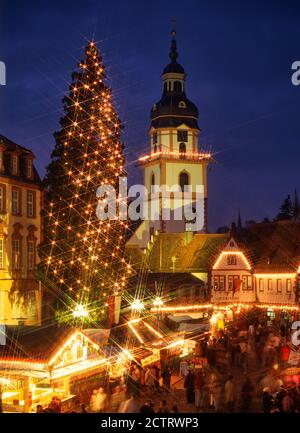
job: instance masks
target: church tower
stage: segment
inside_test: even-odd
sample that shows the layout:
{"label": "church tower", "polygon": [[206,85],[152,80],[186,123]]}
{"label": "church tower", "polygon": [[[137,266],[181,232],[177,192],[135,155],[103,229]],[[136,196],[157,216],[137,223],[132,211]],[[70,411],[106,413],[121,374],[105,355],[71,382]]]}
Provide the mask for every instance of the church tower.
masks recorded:
{"label": "church tower", "polygon": [[[170,61],[164,69],[162,75],[163,92],[160,100],[154,104],[151,110],[151,121],[149,133],[150,137],[150,149],[149,154],[140,158],[139,163],[144,172],[144,185],[148,191],[146,199],[150,213],[152,207],[150,218],[142,222],[128,243],[142,246],[148,243],[151,236],[155,231],[171,233],[188,231],[193,217],[188,221],[185,214],[179,221],[175,215],[178,208],[186,205],[188,201],[192,202],[190,208],[195,212],[196,208],[195,204],[199,202],[202,214],[202,225],[195,231],[202,232],[207,232],[207,166],[211,159],[211,155],[199,150],[199,142],[200,130],[198,124],[198,108],[186,97],[186,75],[184,69],[177,61],[178,56],[175,29],[172,33],[171,47],[169,55]],[[174,186],[177,186],[176,193],[171,193],[171,199],[167,198],[166,188],[173,191]],[[183,192],[186,188],[191,191],[189,199],[183,199]],[[171,218],[165,218],[169,211]],[[156,190],[160,191],[157,195]]]}

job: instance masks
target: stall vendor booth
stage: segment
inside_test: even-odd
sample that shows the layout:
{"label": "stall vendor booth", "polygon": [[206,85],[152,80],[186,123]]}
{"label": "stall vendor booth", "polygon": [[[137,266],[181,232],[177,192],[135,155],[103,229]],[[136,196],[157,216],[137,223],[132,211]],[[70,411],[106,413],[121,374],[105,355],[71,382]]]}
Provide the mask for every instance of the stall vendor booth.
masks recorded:
{"label": "stall vendor booth", "polygon": [[98,342],[80,330],[54,327],[47,328],[29,328],[21,335],[8,337],[6,346],[0,346],[0,383],[2,394],[2,408],[4,412],[30,412],[35,411],[37,403],[46,408],[54,395],[61,400],[63,412],[73,407],[75,398],[85,391],[79,385],[83,382],[86,388],[90,382],[92,388],[100,385],[106,371],[106,358],[103,353]]}

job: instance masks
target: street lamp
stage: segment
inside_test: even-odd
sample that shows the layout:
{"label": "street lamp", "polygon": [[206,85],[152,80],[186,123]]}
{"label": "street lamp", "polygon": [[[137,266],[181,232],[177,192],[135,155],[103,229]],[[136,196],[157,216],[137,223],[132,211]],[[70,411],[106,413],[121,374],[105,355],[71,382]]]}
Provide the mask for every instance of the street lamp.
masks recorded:
{"label": "street lamp", "polygon": [[73,316],[77,318],[83,318],[88,317],[88,312],[83,305],[79,304],[78,304],[73,311]]}
{"label": "street lamp", "polygon": [[157,307],[157,308],[162,307],[163,303],[164,304],[163,300],[159,297],[156,297],[154,301],[153,300],[153,305]]}

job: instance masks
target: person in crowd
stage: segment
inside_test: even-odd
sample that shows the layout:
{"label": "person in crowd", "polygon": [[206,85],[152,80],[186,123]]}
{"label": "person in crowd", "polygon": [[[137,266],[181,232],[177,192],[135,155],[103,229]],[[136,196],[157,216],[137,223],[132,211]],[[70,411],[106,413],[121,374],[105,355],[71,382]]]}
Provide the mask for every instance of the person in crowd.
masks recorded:
{"label": "person in crowd", "polygon": [[154,387],[155,382],[154,379],[154,371],[153,373],[152,368],[148,367],[145,373],[145,383],[146,387],[150,392]]}
{"label": "person in crowd", "polygon": [[111,395],[109,412],[112,413],[117,413],[123,399],[124,400],[125,400],[124,396],[122,393],[122,387],[121,385],[117,385],[114,389],[112,395]]}
{"label": "person in crowd", "polygon": [[80,413],[87,413],[87,411],[85,406],[86,405],[82,403],[80,406]]}
{"label": "person in crowd", "polygon": [[189,371],[186,377],[185,376],[184,386],[186,390],[186,398],[188,403],[194,403],[195,399],[195,382],[194,384],[195,379],[194,374],[191,369]]}
{"label": "person in crowd", "polygon": [[272,409],[273,403],[273,398],[271,394],[269,393],[269,389],[267,388],[265,388],[263,392],[262,399],[263,409],[264,413],[270,413]]}
{"label": "person in crowd", "polygon": [[41,404],[38,404],[36,407],[36,413],[44,413],[44,412],[43,408]]}
{"label": "person in crowd", "polygon": [[96,402],[97,412],[104,412],[106,408],[107,402],[107,395],[102,387],[100,387],[97,392],[96,397]]}
{"label": "person in crowd", "polygon": [[156,392],[159,392],[160,388],[159,379],[160,381],[160,371],[159,367],[155,364],[152,369],[154,378],[154,385]]}
{"label": "person in crowd", "polygon": [[161,399],[159,408],[157,412],[158,413],[162,413],[166,414],[170,412],[169,411],[166,400],[162,400]]}
{"label": "person in crowd", "polygon": [[155,413],[153,407],[153,403],[149,400],[148,400],[141,406],[140,411],[140,413]]}
{"label": "person in crowd", "polygon": [[138,366],[136,365],[135,365],[132,371],[132,376],[134,392],[135,392],[138,397],[140,395],[141,381],[141,372]]}
{"label": "person in crowd", "polygon": [[286,395],[286,392],[283,386],[281,386],[276,396],[277,407],[278,407],[279,412],[283,412],[283,400]]}
{"label": "person in crowd", "polygon": [[198,411],[201,407],[203,407],[204,397],[204,387],[205,385],[204,376],[202,372],[202,369],[195,374],[195,380],[194,384],[195,390],[195,406]]}
{"label": "person in crowd", "polygon": [[292,413],[294,410],[294,402],[293,400],[290,392],[288,392],[283,399],[282,404],[283,408],[283,412],[288,413]]}
{"label": "person in crowd", "polygon": [[298,385],[296,389],[296,392],[294,396],[294,403],[295,411],[298,413],[300,413],[300,386]]}
{"label": "person in crowd", "polygon": [[241,394],[242,400],[242,408],[244,412],[246,412],[250,411],[252,403],[252,401],[254,393],[254,387],[249,377],[248,377],[242,386]]}
{"label": "person in crowd", "polygon": [[227,380],[225,383],[224,394],[225,403],[229,412],[231,412],[234,410],[235,402],[235,391],[233,381],[233,376],[231,375],[229,375]]}
{"label": "person in crowd", "polygon": [[119,409],[119,413],[139,413],[140,406],[136,396],[133,392],[130,396],[130,398],[124,402],[125,403],[121,405]]}

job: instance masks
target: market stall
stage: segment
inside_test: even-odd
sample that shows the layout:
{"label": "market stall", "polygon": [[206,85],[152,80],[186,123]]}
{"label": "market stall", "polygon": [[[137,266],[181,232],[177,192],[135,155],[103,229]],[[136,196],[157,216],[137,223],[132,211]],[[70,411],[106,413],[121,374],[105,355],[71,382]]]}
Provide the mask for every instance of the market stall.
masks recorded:
{"label": "market stall", "polygon": [[[97,383],[100,387],[101,379],[105,374],[107,361],[103,354],[99,345],[81,330],[53,328],[51,329],[40,329],[32,330],[31,333],[20,337],[16,340],[10,340],[7,345],[2,347],[0,353],[0,380],[2,392],[2,406],[4,411],[11,412],[30,412],[35,410],[37,403],[46,408],[54,395],[61,400],[62,410],[67,410],[73,406],[75,398],[85,391],[77,385],[82,379],[86,390],[89,382],[93,388]],[[26,343],[30,340],[30,345]]]}

